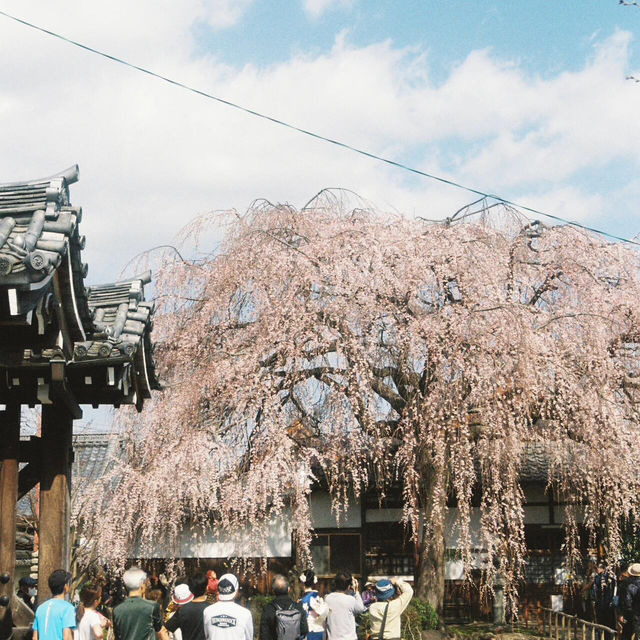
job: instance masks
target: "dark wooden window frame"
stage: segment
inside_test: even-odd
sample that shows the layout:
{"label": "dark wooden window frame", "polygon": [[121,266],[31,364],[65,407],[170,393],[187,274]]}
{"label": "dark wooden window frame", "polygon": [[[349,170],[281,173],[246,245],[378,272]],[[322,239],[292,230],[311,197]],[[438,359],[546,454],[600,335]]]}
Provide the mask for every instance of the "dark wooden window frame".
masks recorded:
{"label": "dark wooden window frame", "polygon": [[[360,578],[362,574],[362,559],[363,537],[361,528],[320,528],[314,530],[315,536],[357,536],[359,539],[360,552],[358,558],[358,563],[360,567],[358,571],[353,573],[354,576]],[[329,569],[329,573],[318,573],[318,578],[326,579],[335,577],[335,573],[331,571],[331,543],[329,539],[329,556],[328,561]],[[311,546],[314,547],[314,541],[312,541]]]}

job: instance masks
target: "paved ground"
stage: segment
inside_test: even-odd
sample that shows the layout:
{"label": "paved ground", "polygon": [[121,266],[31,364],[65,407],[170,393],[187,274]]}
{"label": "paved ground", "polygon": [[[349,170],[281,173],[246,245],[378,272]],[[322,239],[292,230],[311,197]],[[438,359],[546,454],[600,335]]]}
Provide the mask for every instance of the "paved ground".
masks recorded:
{"label": "paved ground", "polygon": [[[446,631],[446,636],[452,640],[530,640],[541,637],[534,630],[530,629],[511,628],[510,626],[501,627],[497,627],[491,624],[482,622],[483,623],[472,623],[461,625],[448,625]],[[438,640],[435,637],[422,639],[425,640]]]}

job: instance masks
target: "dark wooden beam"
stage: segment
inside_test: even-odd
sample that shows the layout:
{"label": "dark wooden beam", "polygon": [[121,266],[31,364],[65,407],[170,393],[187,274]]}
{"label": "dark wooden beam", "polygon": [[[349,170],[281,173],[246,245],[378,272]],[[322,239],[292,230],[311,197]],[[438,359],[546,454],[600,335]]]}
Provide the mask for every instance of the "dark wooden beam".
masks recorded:
{"label": "dark wooden beam", "polygon": [[20,440],[20,463],[30,463],[34,462],[39,465],[41,457],[41,438],[38,436],[30,436],[28,440]]}
{"label": "dark wooden beam", "polygon": [[[113,406],[134,403],[135,386],[133,381],[125,394],[125,387],[120,382],[123,375],[124,364],[120,362],[88,366],[79,366],[75,363],[65,363],[63,378],[60,366],[65,362],[52,360],[34,365],[4,370],[0,376],[0,404],[17,403],[33,406],[41,403],[42,391],[39,396],[39,381],[48,386],[46,396],[54,402],[62,402],[77,415],[80,404],[103,404]],[[114,384],[109,384],[109,369],[113,369]]]}
{"label": "dark wooden beam", "polygon": [[73,418],[67,407],[58,405],[44,405],[42,411],[42,449],[44,453],[41,464],[40,493],[39,548],[38,601],[42,602],[51,596],[47,581],[50,574],[57,569],[69,570],[70,558],[70,504]]}
{"label": "dark wooden beam", "polygon": [[49,390],[49,398],[56,404],[62,404],[73,418],[78,419],[82,418],[82,410],[68,384],[65,371],[65,360],[51,360],[51,376]]}
{"label": "dark wooden beam", "polygon": [[28,464],[19,471],[18,490],[18,495],[17,499],[19,500],[32,490],[37,485],[40,480],[40,464],[32,462]]}
{"label": "dark wooden beam", "polygon": [[12,618],[10,605],[14,590],[15,562],[16,508],[18,489],[19,446],[20,424],[20,405],[15,404],[6,406],[5,410],[0,412],[0,557],[0,640],[6,640],[11,636]]}

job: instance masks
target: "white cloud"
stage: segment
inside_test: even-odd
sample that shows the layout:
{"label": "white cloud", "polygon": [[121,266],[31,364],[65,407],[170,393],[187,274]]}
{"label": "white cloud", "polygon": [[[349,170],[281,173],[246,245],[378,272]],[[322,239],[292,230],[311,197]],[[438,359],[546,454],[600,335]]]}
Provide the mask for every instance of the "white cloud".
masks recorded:
{"label": "white cloud", "polygon": [[[615,162],[640,169],[639,89],[624,79],[629,36],[622,31],[599,43],[584,68],[549,78],[532,77],[516,64],[496,59],[489,50],[472,52],[438,86],[431,82],[428,56],[419,51],[395,48],[389,41],[356,48],[343,38],[321,56],[300,55],[267,68],[233,68],[210,57],[196,59],[191,29],[195,20],[213,20],[212,5],[195,0],[180,3],[149,1],[88,4],[78,0],[56,3],[7,0],[6,7],[56,30],[249,107],[384,156],[400,159],[434,174],[444,174],[477,187],[542,206],[569,218],[602,222],[623,204],[606,181],[583,185],[582,172],[606,172]],[[199,97],[0,19],[0,181],[46,176],[77,161],[81,166],[81,181],[71,189],[73,202],[83,205],[90,281],[113,278],[133,254],[171,239],[184,223],[201,211],[234,207],[242,210],[257,196],[301,205],[322,187],[346,187],[384,207],[426,217],[445,217],[474,196],[411,175]],[[615,188],[616,193],[638,193],[627,181]],[[631,224],[640,228],[640,214],[634,212]]]}
{"label": "white cloud", "polygon": [[238,23],[248,9],[253,3],[254,0],[205,0],[203,2],[206,20],[213,28],[228,28]]}
{"label": "white cloud", "polygon": [[309,16],[316,20],[318,18],[328,10],[339,8],[350,8],[353,4],[353,0],[304,0],[304,7]]}

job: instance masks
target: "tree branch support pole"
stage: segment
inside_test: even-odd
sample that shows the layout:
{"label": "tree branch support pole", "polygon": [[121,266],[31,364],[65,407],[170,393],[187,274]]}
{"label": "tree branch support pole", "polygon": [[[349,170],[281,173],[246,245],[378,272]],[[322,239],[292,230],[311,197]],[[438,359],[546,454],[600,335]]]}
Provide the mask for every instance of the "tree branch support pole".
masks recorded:
{"label": "tree branch support pole", "polygon": [[16,534],[16,513],[18,490],[19,443],[20,427],[20,405],[15,404],[6,406],[5,410],[0,411],[0,563],[0,640],[5,640],[9,638],[12,632],[11,599],[13,599],[16,556],[15,552]]}
{"label": "tree branch support pole", "polygon": [[48,585],[48,576],[56,569],[70,570],[70,506],[73,417],[69,409],[60,403],[52,405],[44,405],[42,409],[42,464],[40,480],[39,556],[38,587],[38,604],[51,597]]}

